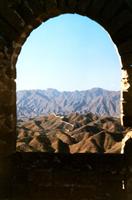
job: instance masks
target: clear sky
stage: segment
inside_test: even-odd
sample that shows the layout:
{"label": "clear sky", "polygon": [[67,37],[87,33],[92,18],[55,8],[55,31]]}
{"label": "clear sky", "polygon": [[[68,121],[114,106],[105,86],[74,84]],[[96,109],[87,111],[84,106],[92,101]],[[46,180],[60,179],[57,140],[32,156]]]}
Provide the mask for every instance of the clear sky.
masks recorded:
{"label": "clear sky", "polygon": [[120,62],[115,46],[107,32],[98,24],[90,19],[76,14],[66,14],[51,19],[47,21],[40,26],[32,32],[26,41],[18,58],[17,65],[17,90],[32,89],[42,89],[53,88],[57,89],[61,91],[86,90],[95,87],[99,87],[110,90],[120,90],[121,68]]}

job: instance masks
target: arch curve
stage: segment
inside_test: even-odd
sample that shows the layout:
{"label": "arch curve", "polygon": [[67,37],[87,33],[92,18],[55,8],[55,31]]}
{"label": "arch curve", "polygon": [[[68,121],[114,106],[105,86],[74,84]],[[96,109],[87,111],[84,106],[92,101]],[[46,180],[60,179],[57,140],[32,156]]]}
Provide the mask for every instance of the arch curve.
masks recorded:
{"label": "arch curve", "polygon": [[16,118],[16,92],[15,88],[16,68],[16,64],[17,58],[19,54],[23,44],[30,33],[42,23],[50,18],[66,13],[74,13],[89,17],[97,22],[101,25],[107,30],[118,49],[120,54],[123,66],[122,85],[122,97],[121,99],[122,111],[121,117],[123,126],[132,126],[132,113],[131,109],[132,95],[132,9],[132,5],[131,0],[99,0],[37,0],[24,0],[26,1],[18,0],[2,0],[0,3],[0,25],[1,29],[0,38],[0,78],[1,76],[0,85],[1,86],[0,93],[1,98],[0,105],[0,109],[1,125],[0,132],[2,132],[0,139],[5,149],[7,145],[9,146],[8,150],[4,152],[9,154],[15,150],[15,140]]}

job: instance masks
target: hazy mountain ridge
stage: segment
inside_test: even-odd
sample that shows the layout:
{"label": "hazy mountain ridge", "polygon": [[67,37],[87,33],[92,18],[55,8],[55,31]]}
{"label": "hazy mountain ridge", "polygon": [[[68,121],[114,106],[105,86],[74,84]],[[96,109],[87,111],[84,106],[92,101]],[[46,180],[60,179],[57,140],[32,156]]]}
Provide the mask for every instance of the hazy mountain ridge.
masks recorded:
{"label": "hazy mountain ridge", "polygon": [[26,117],[27,118],[42,115],[46,115],[50,113],[54,113],[62,115],[66,115],[71,113],[73,112],[86,113],[91,112],[95,114],[109,116],[119,116],[120,111],[119,107],[120,103],[119,104],[120,98],[120,92],[116,91],[110,91],[99,88],[94,88],[90,90],[69,92],[67,91],[61,92],[55,89],[39,90],[30,90],[18,91],[17,94],[17,113],[18,119]]}

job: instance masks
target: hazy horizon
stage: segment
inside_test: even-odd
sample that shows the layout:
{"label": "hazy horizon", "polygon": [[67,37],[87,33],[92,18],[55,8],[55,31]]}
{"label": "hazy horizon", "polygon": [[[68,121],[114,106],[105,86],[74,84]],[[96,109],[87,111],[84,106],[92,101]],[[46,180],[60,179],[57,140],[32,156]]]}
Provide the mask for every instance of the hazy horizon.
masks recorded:
{"label": "hazy horizon", "polygon": [[98,24],[90,19],[86,17],[75,14],[65,14],[53,18],[45,22],[31,33],[24,45],[18,59],[17,66],[17,90],[34,90],[39,89],[54,88],[60,91],[72,91],[79,90],[77,91],[87,90],[93,88],[102,88],[106,90],[119,91],[120,89],[121,70],[121,66],[120,59],[115,46],[107,32]]}
{"label": "hazy horizon", "polygon": [[94,87],[92,88],[81,90],[76,89],[74,90],[61,90],[54,88],[50,88],[38,89],[40,88],[32,89],[27,89],[17,90],[17,92],[22,91],[34,91],[38,90],[42,91],[55,90],[59,91],[60,92],[71,92],[80,91],[78,92],[90,90],[99,89],[110,91],[120,92],[119,91],[121,90],[111,90],[103,88],[98,87]]}

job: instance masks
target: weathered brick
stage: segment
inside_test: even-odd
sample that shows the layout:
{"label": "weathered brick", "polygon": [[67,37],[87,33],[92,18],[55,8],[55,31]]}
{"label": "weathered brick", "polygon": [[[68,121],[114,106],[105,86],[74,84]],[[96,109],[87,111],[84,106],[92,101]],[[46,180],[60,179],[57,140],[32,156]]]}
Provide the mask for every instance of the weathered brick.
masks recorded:
{"label": "weathered brick", "polygon": [[78,3],[78,12],[81,14],[86,15],[86,12],[92,1],[93,0],[79,0]]}
{"label": "weathered brick", "polygon": [[123,10],[123,11],[113,18],[112,19],[109,23],[108,26],[110,30],[111,35],[113,35],[117,32],[119,34],[120,29],[124,27],[126,27],[124,26],[132,22],[132,13],[130,12],[128,11],[130,10]]}
{"label": "weathered brick", "polygon": [[121,54],[128,53],[132,53],[132,39],[128,39],[128,40],[124,42],[119,44],[118,49],[120,53]]}
{"label": "weathered brick", "polygon": [[[1,0],[0,3],[0,84],[0,158],[8,155],[15,151],[16,113],[16,91],[14,79],[16,78],[16,71],[15,66],[20,49],[23,43],[29,35],[32,30],[38,26],[42,21],[63,13],[77,13],[91,17],[102,24],[108,30],[116,44],[118,44],[124,67],[130,67],[132,64],[131,42],[127,42],[132,40],[132,24],[131,1],[119,0],[113,0],[109,1],[105,0],[49,0],[43,1],[27,0],[23,1],[19,0]],[[110,155],[111,160],[106,160],[106,154],[100,161],[96,156],[92,159],[89,157],[85,158],[81,156],[75,159],[74,155],[70,159],[70,154],[67,160],[61,156],[43,154],[40,157],[39,154],[28,156],[24,154],[23,157],[19,154],[12,163],[14,167],[12,178],[10,173],[11,163],[0,160],[0,197],[2,200],[7,199],[12,195],[11,199],[33,199],[40,200],[45,199],[49,200],[76,199],[81,200],[88,199],[94,200],[105,199],[109,200],[118,199],[124,199],[121,182],[125,176],[121,170],[123,167],[122,161],[118,160],[120,156],[114,158]],[[132,126],[131,101],[132,94],[128,95],[125,92],[123,106],[124,106],[123,110],[124,114],[123,118],[125,126]],[[131,73],[129,72],[128,82],[130,82],[130,88],[127,93],[131,93]],[[90,158],[91,160],[91,170],[88,167]],[[12,191],[9,189],[12,184]],[[131,192],[129,187],[129,197]],[[19,46],[12,46],[16,44]]]}

